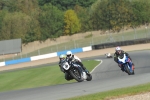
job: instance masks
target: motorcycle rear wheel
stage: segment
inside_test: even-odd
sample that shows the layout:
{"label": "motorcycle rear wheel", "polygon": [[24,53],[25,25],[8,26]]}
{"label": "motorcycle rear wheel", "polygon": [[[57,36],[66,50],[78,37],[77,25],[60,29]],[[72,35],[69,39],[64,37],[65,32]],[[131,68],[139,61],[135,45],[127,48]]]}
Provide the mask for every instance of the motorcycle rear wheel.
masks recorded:
{"label": "motorcycle rear wheel", "polygon": [[90,81],[92,80],[92,75],[91,74],[87,74],[87,79],[85,80]]}

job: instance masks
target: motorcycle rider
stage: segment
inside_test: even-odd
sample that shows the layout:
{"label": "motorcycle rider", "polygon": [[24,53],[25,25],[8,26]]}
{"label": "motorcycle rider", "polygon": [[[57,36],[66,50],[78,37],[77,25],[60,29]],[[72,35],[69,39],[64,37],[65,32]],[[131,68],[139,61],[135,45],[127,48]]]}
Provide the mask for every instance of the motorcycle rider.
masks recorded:
{"label": "motorcycle rider", "polygon": [[73,55],[71,51],[67,51],[66,55],[68,56],[66,57],[68,60],[69,61],[74,61],[81,66],[86,73],[89,74],[89,72],[84,66],[82,63],[81,59],[80,59],[75,55]]}
{"label": "motorcycle rider", "polygon": [[107,58],[112,58],[111,53],[106,53],[105,56]]}
{"label": "motorcycle rider", "polygon": [[59,65],[60,69],[64,74],[65,72],[65,79],[68,81],[72,79],[73,79],[67,72],[66,73],[61,64],[65,59],[66,61],[66,55],[65,54],[61,54],[59,57]]}
{"label": "motorcycle rider", "polygon": [[64,70],[61,65],[62,62],[66,59],[66,55],[62,54],[59,56],[59,66],[61,71],[64,72]]}
{"label": "motorcycle rider", "polygon": [[[123,56],[125,54],[132,62],[132,60],[128,53],[122,50],[121,49],[118,45],[115,49],[116,52],[114,54],[114,60],[117,64],[118,62],[118,65],[121,69],[123,72],[124,70],[121,64],[119,64],[118,59],[119,56]],[[134,68],[134,64],[132,63],[133,68]]]}

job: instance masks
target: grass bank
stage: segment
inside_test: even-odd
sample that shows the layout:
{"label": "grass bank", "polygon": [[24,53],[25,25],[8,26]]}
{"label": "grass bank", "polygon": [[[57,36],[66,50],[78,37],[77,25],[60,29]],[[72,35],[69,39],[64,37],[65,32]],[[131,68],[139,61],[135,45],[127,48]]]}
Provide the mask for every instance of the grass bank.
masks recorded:
{"label": "grass bank", "polygon": [[[57,64],[53,66],[45,66],[37,68],[33,68],[21,70],[15,71],[10,72],[0,73],[0,92],[14,90],[24,89],[29,88],[34,88],[38,87],[54,85],[59,84],[61,84],[75,82],[75,80],[69,81],[69,82],[64,79],[64,73],[61,72]],[[90,60],[85,60],[87,61],[83,61],[83,63],[87,68],[90,71],[96,66],[100,63],[100,61]]]}
{"label": "grass bank", "polygon": [[146,83],[148,84],[144,84],[131,87],[117,89],[109,91],[97,93],[83,96],[71,98],[65,99],[63,100],[108,100],[122,97],[134,95],[142,93],[150,92],[150,83]]}

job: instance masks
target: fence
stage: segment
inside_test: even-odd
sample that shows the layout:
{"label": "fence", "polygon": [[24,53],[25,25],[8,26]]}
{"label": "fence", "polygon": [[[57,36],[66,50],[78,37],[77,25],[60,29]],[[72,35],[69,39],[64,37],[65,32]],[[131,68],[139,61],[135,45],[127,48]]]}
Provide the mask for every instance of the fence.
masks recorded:
{"label": "fence", "polygon": [[[83,47],[97,45],[101,45],[107,43],[111,43],[115,42],[120,41],[124,42],[128,40],[134,40],[141,39],[150,38],[150,31],[149,27],[141,27],[137,29],[132,29],[124,31],[124,30],[118,33],[113,33],[108,31],[104,32],[98,31],[93,32],[89,32],[82,34],[77,34],[73,37],[74,36],[68,36],[59,38],[54,41],[48,40],[48,42],[44,42],[40,44],[36,42],[33,43],[28,45],[29,46],[24,46],[22,52],[17,54],[9,55],[5,55],[1,56],[1,57],[0,61],[4,61],[17,59],[30,57],[40,55],[56,52],[72,49],[80,48]],[[103,33],[105,34],[102,34]]]}

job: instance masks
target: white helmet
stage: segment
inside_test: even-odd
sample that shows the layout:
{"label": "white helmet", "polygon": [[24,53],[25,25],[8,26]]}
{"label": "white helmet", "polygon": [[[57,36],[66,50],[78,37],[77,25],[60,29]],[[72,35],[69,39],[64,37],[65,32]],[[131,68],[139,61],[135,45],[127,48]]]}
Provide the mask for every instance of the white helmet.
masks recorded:
{"label": "white helmet", "polygon": [[121,50],[122,49],[118,46],[114,49],[117,51]]}
{"label": "white helmet", "polygon": [[68,56],[66,57],[71,57],[72,56],[72,52],[71,51],[67,51],[66,55]]}

